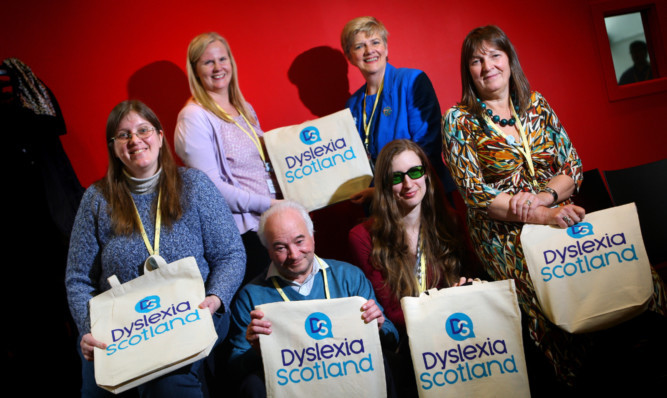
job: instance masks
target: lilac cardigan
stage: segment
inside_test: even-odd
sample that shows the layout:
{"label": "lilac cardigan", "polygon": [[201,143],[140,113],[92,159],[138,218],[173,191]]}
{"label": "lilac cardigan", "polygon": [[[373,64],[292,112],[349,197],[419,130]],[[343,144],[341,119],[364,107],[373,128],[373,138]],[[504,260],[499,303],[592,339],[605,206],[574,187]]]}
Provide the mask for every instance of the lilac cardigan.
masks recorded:
{"label": "lilac cardigan", "polygon": [[[179,113],[174,139],[176,152],[187,166],[202,170],[213,182],[227,202],[232,213],[238,229],[241,234],[251,230],[256,232],[261,213],[268,209],[272,198],[245,190],[231,174],[231,169],[227,161],[220,132],[224,128],[231,128],[238,129],[235,125],[227,123],[209,111],[200,106],[191,99]],[[252,107],[248,105],[253,115],[257,121],[256,115]],[[259,135],[263,135],[261,131],[257,131]]]}

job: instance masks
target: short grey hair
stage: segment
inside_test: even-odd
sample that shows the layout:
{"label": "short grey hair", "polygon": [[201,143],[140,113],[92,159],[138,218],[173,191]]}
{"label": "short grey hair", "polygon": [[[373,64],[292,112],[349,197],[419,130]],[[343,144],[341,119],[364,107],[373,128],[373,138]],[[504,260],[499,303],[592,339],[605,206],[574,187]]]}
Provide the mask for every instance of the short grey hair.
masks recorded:
{"label": "short grey hair", "polygon": [[260,219],[257,233],[261,243],[264,247],[268,247],[265,235],[265,226],[268,219],[273,214],[289,209],[295,210],[302,218],[311,237],[313,237],[314,230],[313,223],[308,213],[304,207],[297,202],[289,200],[283,200],[273,205],[262,214]]}

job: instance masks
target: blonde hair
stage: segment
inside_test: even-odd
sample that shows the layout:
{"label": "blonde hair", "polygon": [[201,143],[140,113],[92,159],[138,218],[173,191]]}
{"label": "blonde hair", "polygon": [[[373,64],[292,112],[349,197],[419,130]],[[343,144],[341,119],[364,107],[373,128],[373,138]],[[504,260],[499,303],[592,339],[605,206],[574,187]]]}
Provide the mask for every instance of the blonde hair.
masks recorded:
{"label": "blonde hair", "polygon": [[186,66],[191,94],[196,102],[220,118],[227,122],[232,123],[233,121],[215,102],[203,86],[197,72],[197,64],[208,46],[217,41],[221,42],[227,50],[232,68],[232,74],[229,86],[228,94],[230,103],[240,112],[253,124],[257,123],[256,118],[252,115],[239,87],[238,80],[237,66],[229,45],[225,38],[215,32],[208,32],[196,36],[190,43],[188,47],[187,61]]}
{"label": "blonde hair", "polygon": [[389,34],[384,25],[377,19],[371,16],[366,16],[353,19],[346,24],[341,34],[341,46],[345,55],[349,58],[351,48],[355,37],[358,33],[362,32],[367,35],[378,34],[382,39],[385,45],[387,45],[387,38]]}

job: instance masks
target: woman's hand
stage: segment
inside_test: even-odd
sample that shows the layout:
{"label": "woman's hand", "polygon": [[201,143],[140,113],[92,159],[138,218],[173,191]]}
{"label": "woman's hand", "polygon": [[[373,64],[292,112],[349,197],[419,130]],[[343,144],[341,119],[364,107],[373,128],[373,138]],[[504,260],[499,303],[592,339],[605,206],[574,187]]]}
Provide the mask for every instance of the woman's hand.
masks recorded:
{"label": "woman's hand", "polygon": [[557,225],[562,228],[566,228],[582,221],[585,215],[585,210],[581,207],[571,204],[569,205],[553,208],[546,209],[546,225]]}
{"label": "woman's hand", "polygon": [[94,346],[103,350],[107,348],[106,344],[99,341],[94,338],[91,333],[86,333],[82,338],[80,344],[82,353],[84,357],[87,361],[94,361]]}
{"label": "woman's hand", "polygon": [[539,205],[547,206],[551,203],[543,203],[537,195],[530,192],[520,192],[510,197],[509,206],[510,213],[518,217],[521,222],[527,222],[535,211]]}
{"label": "woman's hand", "polygon": [[350,197],[351,202],[355,204],[362,204],[370,201],[372,198],[374,190],[374,187],[369,187],[355,194]]}
{"label": "woman's hand", "polygon": [[199,308],[202,309],[207,308],[209,309],[211,314],[213,314],[220,308],[222,304],[220,298],[214,295],[208,295],[203,302],[199,304]]}
{"label": "woman's hand", "polygon": [[250,312],[251,321],[247,328],[246,335],[246,339],[255,350],[260,354],[259,334],[270,335],[272,331],[271,328],[271,322],[262,320],[264,316],[263,312],[259,310],[254,310]]}
{"label": "woman's hand", "polygon": [[570,204],[565,206],[552,208],[548,207],[551,203],[544,204],[543,202],[553,202],[553,198],[543,192],[537,195],[529,192],[521,192],[514,195],[503,193],[498,194],[488,207],[487,212],[488,216],[494,219],[505,221],[518,222],[546,225],[556,225],[562,228],[566,228],[575,224],[583,220],[585,213],[584,209],[578,206]]}
{"label": "woman's hand", "polygon": [[467,283],[472,283],[474,279],[470,278],[460,277],[460,280],[452,285],[452,287],[462,286],[466,284]]}

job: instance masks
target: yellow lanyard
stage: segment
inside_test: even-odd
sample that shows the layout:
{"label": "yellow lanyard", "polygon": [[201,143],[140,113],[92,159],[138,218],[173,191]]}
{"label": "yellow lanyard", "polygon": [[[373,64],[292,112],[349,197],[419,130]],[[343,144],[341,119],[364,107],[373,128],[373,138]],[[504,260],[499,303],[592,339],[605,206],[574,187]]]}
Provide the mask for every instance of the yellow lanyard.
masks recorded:
{"label": "yellow lanyard", "polygon": [[[531,153],[530,146],[527,135],[518,115],[516,113],[511,98],[510,99],[510,107],[512,115],[515,119],[515,124],[522,141],[523,148],[517,148],[527,162],[533,185],[537,190],[538,184],[535,178],[535,173]],[[486,114],[483,115],[485,119],[492,127],[496,132],[506,139],[507,137],[498,125],[492,121],[490,117]]]}
{"label": "yellow lanyard", "polygon": [[426,266],[425,255],[423,249],[423,244],[421,231],[420,230],[419,245],[418,256],[418,260],[420,265],[419,274],[417,281],[419,285],[419,292],[420,294],[426,291]]}
{"label": "yellow lanyard", "polygon": [[252,135],[244,128],[232,117],[218,104],[216,103],[217,108],[225,115],[230,119],[231,119],[236,126],[243,131],[254,144],[256,147],[263,162],[266,164],[266,158],[260,141],[258,136],[251,123],[247,119],[243,113],[237,109],[237,111],[242,117],[252,132]]}
{"label": "yellow lanyard", "polygon": [[[328,286],[328,281],[327,277],[326,268],[322,267],[319,257],[315,256],[319,264],[320,264],[321,270],[323,274],[325,294],[326,299],[330,299],[330,294]],[[279,285],[276,279],[276,277],[272,277],[272,282],[275,288],[280,294],[284,301],[289,302],[290,300],[286,295],[283,290]]]}
{"label": "yellow lanyard", "polygon": [[376,95],[370,120],[367,120],[366,103],[366,92],[364,93],[363,104],[363,113],[362,111],[363,119],[363,125],[365,133],[364,144],[368,152],[369,150],[369,139],[370,129],[381,93],[383,92],[384,78],[383,78],[378,91]]}
{"label": "yellow lanyard", "polygon": [[159,241],[161,221],[161,188],[158,195],[157,212],[155,226],[155,234],[154,241],[155,247],[154,251],[149,241],[146,232],[142,223],[140,215],[135,203],[131,196],[137,218],[139,222],[140,231],[142,235],[145,244],[147,248],[150,255],[159,255]]}

